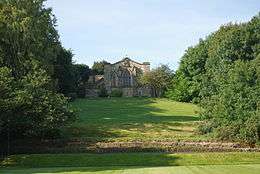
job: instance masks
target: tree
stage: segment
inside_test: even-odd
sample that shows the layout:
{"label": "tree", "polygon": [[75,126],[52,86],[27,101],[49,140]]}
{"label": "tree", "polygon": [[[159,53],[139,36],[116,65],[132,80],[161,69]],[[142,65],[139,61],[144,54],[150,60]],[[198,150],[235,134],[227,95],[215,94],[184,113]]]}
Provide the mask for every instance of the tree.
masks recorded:
{"label": "tree", "polygon": [[176,101],[187,102],[189,102],[193,100],[190,90],[191,82],[184,76],[182,72],[178,70],[179,71],[176,71],[175,75],[172,80],[168,87],[167,91],[166,92],[166,97],[172,99]]}
{"label": "tree", "polygon": [[0,95],[0,122],[1,126],[0,131],[0,135],[6,136],[10,131],[13,136],[27,136],[40,137],[57,135],[59,129],[75,119],[75,115],[70,110],[67,105],[67,99],[62,95],[56,93],[54,82],[55,70],[54,66],[60,53],[61,44],[58,39],[59,37],[55,27],[56,20],[50,8],[45,8],[43,4],[44,0],[2,0],[0,3],[0,85],[0,93],[4,95]]}
{"label": "tree", "polygon": [[234,62],[234,67],[228,70],[227,74],[225,75],[225,79],[220,79],[221,86],[218,88],[218,92],[214,93],[214,95],[203,98],[201,105],[202,105],[204,109],[201,117],[209,121],[211,129],[217,137],[223,140],[229,140],[242,141],[250,144],[254,144],[258,140],[260,139],[260,125],[259,108],[260,100],[258,96],[260,96],[260,55],[259,58],[252,61],[246,61],[238,60]]}
{"label": "tree", "polygon": [[72,61],[73,55],[71,51],[63,48],[61,48],[58,55],[57,54],[57,58],[54,62],[54,74],[52,78],[55,79],[56,79],[56,86],[57,90],[59,93],[63,93],[64,95],[68,95],[68,94],[76,91],[75,84],[76,78],[75,80],[73,72],[74,73]]}
{"label": "tree", "polygon": [[202,84],[202,76],[205,72],[205,64],[208,57],[207,47],[208,45],[207,41],[205,41],[201,39],[198,45],[191,47],[187,49],[185,54],[184,55],[181,59],[180,66],[176,73],[171,86],[168,90],[167,93],[167,97],[177,101],[189,102],[194,101],[192,102],[197,102],[201,99],[199,95]]}
{"label": "tree", "polygon": [[260,65],[259,61],[260,57],[260,13],[247,23],[235,24],[231,23],[221,26],[219,30],[213,33],[204,40],[202,40],[195,46],[188,49],[182,58],[180,66],[177,71],[171,86],[167,93],[170,98],[180,101],[198,101],[202,109],[201,117],[204,121],[199,128],[201,133],[211,133],[216,137],[223,140],[241,141],[253,145],[256,141],[260,140],[260,128],[259,105],[260,101],[258,96],[260,95],[259,73]]}
{"label": "tree", "polygon": [[40,63],[41,67],[45,69],[49,75],[53,75],[53,63],[56,59],[60,46],[59,37],[55,26],[56,20],[50,8],[44,8],[43,4],[44,0],[21,0],[17,1],[13,0],[2,0],[0,3],[0,38],[1,36],[0,45],[0,51],[2,66],[10,67],[15,78],[19,78],[24,75],[29,71],[30,71],[27,67],[28,62],[36,59]]}
{"label": "tree", "polygon": [[144,74],[140,77],[139,76],[138,80],[141,85],[149,86],[152,88],[153,96],[156,97],[160,97],[164,95],[164,93],[170,84],[171,81],[173,76],[173,73],[167,65],[162,65]]}
{"label": "tree", "polygon": [[75,116],[72,111],[71,112],[67,106],[65,97],[63,95],[57,94],[47,89],[50,84],[50,78],[44,70],[38,68],[37,64],[33,64],[33,70],[25,76],[19,80],[15,80],[12,76],[10,68],[4,67],[0,68],[0,84],[1,88],[0,93],[5,94],[0,97],[1,108],[0,106],[0,125],[1,123],[0,135],[6,136],[8,132],[13,138],[22,137],[51,137],[59,135],[59,129],[69,123],[75,120]]}
{"label": "tree", "polygon": [[258,96],[260,95],[259,73],[260,65],[260,51],[259,47],[260,43],[260,14],[251,20],[250,22],[241,24],[229,24],[220,28],[216,33],[214,33],[210,42],[208,53],[209,57],[205,66],[206,72],[203,76],[203,82],[201,92],[202,100],[201,105],[203,108],[202,118],[206,119],[209,123],[210,128],[210,132],[213,132],[215,136],[221,139],[228,140],[242,141],[252,145],[253,144],[260,139],[260,128],[259,105],[260,101]]}
{"label": "tree", "polygon": [[98,75],[103,75],[104,73],[104,68],[105,64],[109,63],[107,62],[103,60],[103,61],[98,62],[94,62],[93,67],[92,65],[92,70],[93,74]]}
{"label": "tree", "polygon": [[85,91],[86,83],[88,80],[91,73],[91,71],[87,65],[81,64],[73,64],[72,67],[73,69],[74,83],[75,81],[74,85],[76,89],[77,96],[80,97],[84,98],[85,96]]}

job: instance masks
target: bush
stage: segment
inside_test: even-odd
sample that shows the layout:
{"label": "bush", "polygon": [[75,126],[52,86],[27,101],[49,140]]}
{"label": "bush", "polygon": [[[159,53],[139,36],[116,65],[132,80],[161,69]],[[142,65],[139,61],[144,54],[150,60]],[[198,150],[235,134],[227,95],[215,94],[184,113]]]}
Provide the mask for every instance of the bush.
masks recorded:
{"label": "bush", "polygon": [[213,123],[210,121],[205,121],[201,123],[200,123],[197,128],[197,132],[200,134],[206,134],[211,133],[216,126],[216,124],[215,126],[213,121]]}
{"label": "bush", "polygon": [[98,95],[100,97],[108,97],[108,95],[107,90],[103,87],[102,87],[99,92]]}
{"label": "bush", "polygon": [[112,91],[110,95],[112,97],[122,97],[123,93],[121,90],[115,89],[113,90]]}
{"label": "bush", "polygon": [[[12,137],[50,137],[57,136],[60,129],[69,123],[75,120],[76,118],[75,114],[68,108],[67,103],[67,98],[48,89],[49,84],[50,80],[45,71],[36,66],[35,69],[20,79],[16,80],[12,77],[11,70],[5,67],[0,68],[0,130],[0,135],[6,136],[8,131]],[[49,134],[52,132],[54,134]]]}

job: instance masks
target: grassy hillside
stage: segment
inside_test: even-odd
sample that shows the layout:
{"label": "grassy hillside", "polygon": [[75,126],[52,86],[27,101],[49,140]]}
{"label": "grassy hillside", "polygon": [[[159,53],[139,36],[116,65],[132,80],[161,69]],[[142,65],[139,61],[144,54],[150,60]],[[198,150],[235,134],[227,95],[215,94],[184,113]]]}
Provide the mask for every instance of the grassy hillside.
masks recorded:
{"label": "grassy hillside", "polygon": [[66,131],[69,137],[79,138],[83,138],[88,141],[154,141],[187,140],[195,140],[200,138],[194,135],[195,122],[199,120],[198,115],[199,108],[196,105],[185,103],[176,102],[165,99],[135,98],[112,98],[110,99],[80,99],[72,103],[72,107],[78,110],[80,117],[79,121]]}

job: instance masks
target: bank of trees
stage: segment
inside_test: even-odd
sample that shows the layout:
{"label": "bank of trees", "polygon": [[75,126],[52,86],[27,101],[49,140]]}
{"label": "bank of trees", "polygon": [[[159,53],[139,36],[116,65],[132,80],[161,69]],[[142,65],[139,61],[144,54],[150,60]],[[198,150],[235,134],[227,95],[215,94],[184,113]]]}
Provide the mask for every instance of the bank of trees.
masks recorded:
{"label": "bank of trees", "polygon": [[64,49],[59,40],[59,36],[55,27],[56,23],[55,17],[52,13],[51,9],[44,7],[44,0],[1,0],[0,3],[0,135],[3,137],[7,136],[18,137],[24,136],[31,137],[38,137],[55,136],[59,135],[59,129],[69,123],[76,119],[75,114],[69,109],[66,96],[70,93],[76,91],[75,86],[80,84],[79,80],[87,78],[83,71],[89,67],[73,64],[71,51]]}
{"label": "bank of trees", "polygon": [[212,133],[215,137],[226,140],[242,141],[251,144],[253,144],[260,139],[260,49],[260,16],[259,14],[246,23],[236,24],[231,23],[223,26],[217,31],[187,50],[181,60],[180,66],[176,73],[171,86],[167,93],[168,97],[178,101],[192,102],[199,103],[203,109],[201,115],[205,122],[201,125],[199,129],[201,133]]}

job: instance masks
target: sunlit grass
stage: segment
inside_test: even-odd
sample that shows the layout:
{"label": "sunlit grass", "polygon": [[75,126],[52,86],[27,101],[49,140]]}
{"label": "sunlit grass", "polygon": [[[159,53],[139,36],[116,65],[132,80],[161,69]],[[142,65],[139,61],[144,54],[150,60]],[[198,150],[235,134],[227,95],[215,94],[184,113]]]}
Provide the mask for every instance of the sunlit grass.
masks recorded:
{"label": "sunlit grass", "polygon": [[76,123],[66,131],[69,137],[82,138],[92,141],[163,141],[186,140],[196,140],[206,138],[194,134],[194,131],[196,127],[196,122],[199,121],[198,112],[199,114],[199,108],[195,105],[187,103],[175,102],[170,100],[164,99],[138,98],[112,98],[110,99],[81,99],[72,103],[72,107],[78,110],[80,117],[79,121]]}
{"label": "sunlit grass", "polygon": [[260,164],[260,152],[249,153],[241,152],[233,152],[231,153],[183,153],[185,154],[178,153],[174,154],[160,153],[117,153],[95,154],[84,153],[74,154],[43,154],[21,155],[12,155],[5,159],[0,163],[2,167],[27,167],[25,168],[35,167],[87,167],[122,166],[179,166],[202,165],[230,165],[253,164]]}

